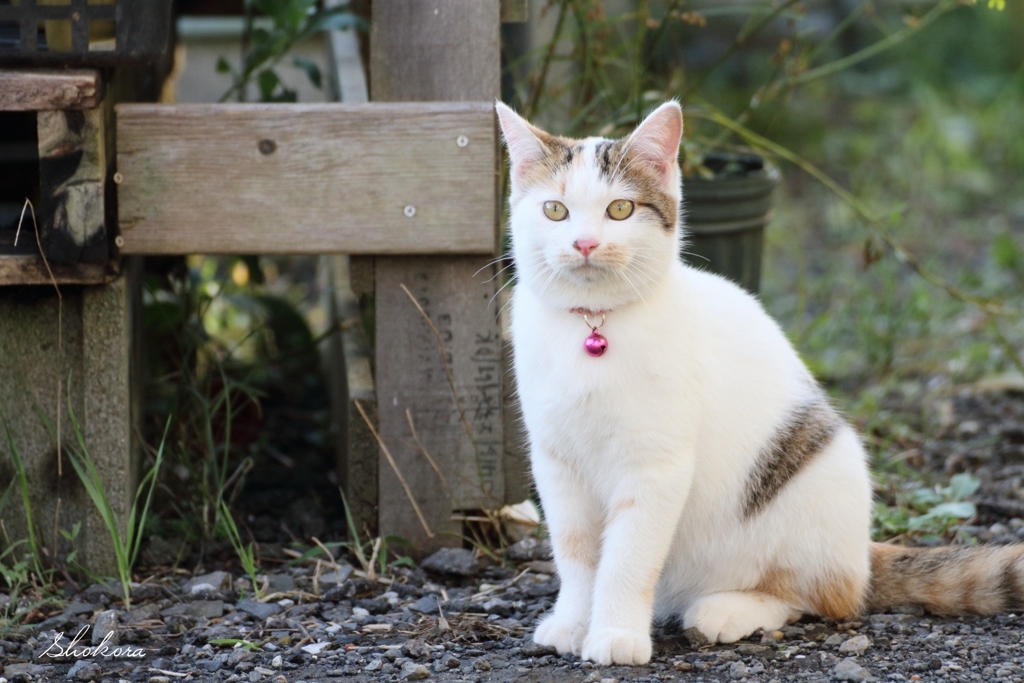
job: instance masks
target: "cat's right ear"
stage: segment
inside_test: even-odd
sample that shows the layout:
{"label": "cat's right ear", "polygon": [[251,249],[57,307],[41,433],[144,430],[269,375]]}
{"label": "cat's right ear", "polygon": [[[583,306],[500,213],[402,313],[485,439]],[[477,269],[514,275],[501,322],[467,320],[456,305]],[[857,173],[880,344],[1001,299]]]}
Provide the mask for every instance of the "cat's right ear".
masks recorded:
{"label": "cat's right ear", "polygon": [[549,152],[538,135],[541,132],[503,103],[499,101],[495,106],[503,136],[509,155],[512,167],[512,174],[514,178],[523,178],[534,165],[542,161]]}

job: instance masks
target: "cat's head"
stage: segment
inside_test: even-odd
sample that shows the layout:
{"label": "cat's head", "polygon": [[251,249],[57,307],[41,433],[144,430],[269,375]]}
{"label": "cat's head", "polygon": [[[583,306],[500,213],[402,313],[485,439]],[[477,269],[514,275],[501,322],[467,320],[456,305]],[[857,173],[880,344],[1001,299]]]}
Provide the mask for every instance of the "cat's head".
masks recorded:
{"label": "cat's head", "polygon": [[679,251],[681,187],[677,155],[682,133],[682,114],[678,103],[666,102],[648,116],[631,135],[619,140],[592,138],[578,140],[553,136],[531,125],[501,102],[496,107],[511,162],[511,230],[513,250],[520,285],[529,287],[557,307],[608,310],[642,299],[668,272]]}

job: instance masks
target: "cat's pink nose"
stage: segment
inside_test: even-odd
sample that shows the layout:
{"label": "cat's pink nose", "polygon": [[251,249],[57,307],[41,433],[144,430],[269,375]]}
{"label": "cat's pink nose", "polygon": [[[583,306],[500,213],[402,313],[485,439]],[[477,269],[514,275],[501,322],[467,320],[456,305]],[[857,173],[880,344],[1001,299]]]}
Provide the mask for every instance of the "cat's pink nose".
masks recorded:
{"label": "cat's pink nose", "polygon": [[582,253],[585,257],[589,257],[590,252],[597,248],[599,241],[592,239],[581,239],[573,242],[574,248]]}

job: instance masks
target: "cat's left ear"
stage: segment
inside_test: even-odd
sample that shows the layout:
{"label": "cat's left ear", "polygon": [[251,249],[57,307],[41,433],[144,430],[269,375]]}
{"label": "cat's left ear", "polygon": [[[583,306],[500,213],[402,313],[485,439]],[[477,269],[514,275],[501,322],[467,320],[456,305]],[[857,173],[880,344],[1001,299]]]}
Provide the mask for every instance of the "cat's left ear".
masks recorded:
{"label": "cat's left ear", "polygon": [[683,119],[680,105],[673,100],[663,104],[646,117],[634,132],[629,136],[627,145],[631,156],[645,162],[659,172],[663,181],[667,181],[671,170],[678,167],[678,152],[683,130]]}
{"label": "cat's left ear", "polygon": [[539,136],[544,134],[513,111],[510,107],[499,101],[495,103],[495,107],[512,166],[513,177],[523,177],[532,165],[544,159],[548,152]]}

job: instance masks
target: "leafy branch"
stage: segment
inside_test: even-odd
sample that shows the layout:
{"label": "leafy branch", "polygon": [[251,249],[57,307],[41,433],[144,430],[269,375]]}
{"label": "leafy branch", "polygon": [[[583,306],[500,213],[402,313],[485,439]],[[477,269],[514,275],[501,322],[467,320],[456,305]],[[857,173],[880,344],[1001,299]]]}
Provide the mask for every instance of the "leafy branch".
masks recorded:
{"label": "leafy branch", "polygon": [[[322,31],[356,28],[365,28],[365,20],[352,13],[347,5],[335,7],[318,7],[317,0],[245,0],[245,12],[241,69],[235,69],[226,58],[220,57],[215,65],[218,72],[231,74],[233,83],[218,101],[224,102],[234,98],[241,102],[245,100],[247,88],[255,79],[262,102],[294,102],[297,98],[296,92],[284,86],[276,70],[283,59],[296,45]],[[293,55],[290,63],[304,71],[314,87],[322,88],[322,75],[318,66],[308,60]],[[257,12],[270,19],[270,28],[255,26],[255,16]]]}
{"label": "leafy branch", "polygon": [[785,147],[754,132],[706,103],[701,108],[688,110],[687,115],[711,121],[733,132],[751,145],[777,158],[783,159],[798,167],[838,197],[852,209],[890,249],[898,260],[904,263],[927,282],[945,291],[954,298],[974,306],[990,316],[1024,316],[1024,311],[1008,307],[1001,302],[976,296],[966,292],[929,269],[889,233],[883,222],[865,203],[812,163]]}

